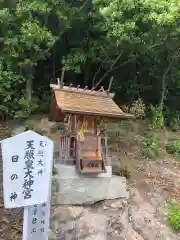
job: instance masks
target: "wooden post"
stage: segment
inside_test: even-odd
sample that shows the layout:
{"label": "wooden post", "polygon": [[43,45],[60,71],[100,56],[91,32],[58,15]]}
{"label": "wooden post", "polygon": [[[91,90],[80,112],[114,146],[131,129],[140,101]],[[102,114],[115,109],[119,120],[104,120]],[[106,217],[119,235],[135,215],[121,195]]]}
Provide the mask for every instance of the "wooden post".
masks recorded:
{"label": "wooden post", "polygon": [[67,140],[67,144],[68,154],[68,158],[69,158],[71,154],[69,153],[71,152],[70,145],[70,137],[68,135]]}
{"label": "wooden post", "polygon": [[68,149],[68,137],[66,135],[66,158],[68,159],[69,158]]}
{"label": "wooden post", "polygon": [[74,115],[75,121],[75,129],[77,129],[77,118],[76,114]]}
{"label": "wooden post", "polygon": [[57,81],[59,88],[61,86],[60,81],[59,77],[58,79],[57,77]]}
{"label": "wooden post", "polygon": [[62,162],[62,151],[61,153],[62,149],[62,141],[61,143],[62,139],[60,135],[60,139],[59,150],[59,160],[61,164]]}
{"label": "wooden post", "polygon": [[107,91],[110,92],[112,85],[113,79],[113,75],[110,79],[109,86]]}
{"label": "wooden post", "polygon": [[61,84],[63,87],[64,78],[65,68],[63,66],[62,71],[61,80]]}

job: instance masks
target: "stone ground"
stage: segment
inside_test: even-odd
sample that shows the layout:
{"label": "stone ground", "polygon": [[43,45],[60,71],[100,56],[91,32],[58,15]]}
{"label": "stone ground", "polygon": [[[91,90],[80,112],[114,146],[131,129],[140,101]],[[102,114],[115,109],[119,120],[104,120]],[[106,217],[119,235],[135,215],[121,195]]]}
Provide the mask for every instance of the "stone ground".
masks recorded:
{"label": "stone ground", "polygon": [[[105,200],[86,206],[68,206],[64,205],[58,206],[54,206],[53,211],[53,223],[52,228],[54,232],[51,235],[51,239],[56,240],[77,240],[81,239],[88,240],[176,240],[180,239],[180,233],[176,232],[176,233],[168,226],[167,217],[167,200],[178,199],[179,195],[180,185],[179,186],[180,176],[178,173],[177,166],[173,168],[174,163],[170,163],[164,160],[163,163],[149,162],[138,163],[136,176],[132,176],[133,181],[129,183],[127,190],[129,193],[129,197],[120,198],[112,200]],[[112,186],[118,188],[117,181],[115,186]]]}
{"label": "stone ground", "polygon": [[[180,239],[180,232],[173,232],[168,225],[167,217],[168,207],[168,202],[174,199],[179,200],[180,192],[180,185],[179,164],[177,160],[169,159],[165,159],[158,161],[144,162],[139,164],[138,175],[134,180],[131,185],[132,195],[129,202],[133,219],[134,219],[134,229],[146,240],[152,240],[161,239],[168,240]],[[158,227],[161,235],[164,233],[164,237],[155,235]],[[146,220],[149,222],[144,229],[143,225]],[[140,225],[137,224],[138,220],[142,221]],[[149,224],[149,230],[146,228]]]}

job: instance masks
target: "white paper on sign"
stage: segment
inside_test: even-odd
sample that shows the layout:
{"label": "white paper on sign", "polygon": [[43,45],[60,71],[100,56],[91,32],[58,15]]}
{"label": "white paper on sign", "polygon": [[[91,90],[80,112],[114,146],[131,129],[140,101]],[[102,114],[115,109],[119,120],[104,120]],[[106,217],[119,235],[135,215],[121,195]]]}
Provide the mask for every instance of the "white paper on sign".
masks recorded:
{"label": "white paper on sign", "polygon": [[15,208],[27,206],[31,206],[36,204],[40,204],[48,201],[49,193],[48,187],[52,171],[53,151],[53,143],[51,140],[32,131],[27,131],[16,136],[6,139],[2,141],[2,148],[3,170],[3,182],[4,202],[5,208]]}
{"label": "white paper on sign", "polygon": [[29,207],[25,207],[24,210],[24,217],[23,236],[23,240],[48,240],[49,219],[49,206],[50,206],[49,202],[47,203],[46,203],[35,205]]}
{"label": "white paper on sign", "polygon": [[24,208],[24,214],[23,233],[23,240],[48,240],[48,235],[49,225],[51,206],[51,194],[52,176],[52,172],[53,162],[51,162],[51,174],[49,178],[49,183],[47,187],[49,190],[49,195],[48,202],[46,203],[30,206]]}

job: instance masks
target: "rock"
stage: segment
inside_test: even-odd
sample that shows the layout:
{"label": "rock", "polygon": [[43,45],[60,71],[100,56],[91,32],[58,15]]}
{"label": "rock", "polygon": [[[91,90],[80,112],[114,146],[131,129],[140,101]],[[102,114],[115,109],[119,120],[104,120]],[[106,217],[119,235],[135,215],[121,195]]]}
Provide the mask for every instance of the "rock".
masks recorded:
{"label": "rock", "polygon": [[17,135],[24,132],[25,131],[25,127],[23,126],[19,126],[21,127],[18,127],[14,129],[13,130],[13,134],[16,135]]}
{"label": "rock", "polygon": [[[124,240],[146,240],[136,232],[133,228],[129,227],[128,229],[124,229],[124,230],[121,234],[120,239],[118,239],[117,240],[121,240],[121,239]],[[110,240],[115,240],[117,239],[107,239]]]}
{"label": "rock", "polygon": [[54,214],[55,219],[56,219],[60,222],[65,222],[70,221],[72,220],[71,215],[68,209],[69,208],[67,208],[60,206],[56,208]]}
{"label": "rock", "polygon": [[48,240],[56,240],[56,234],[54,234],[51,230],[48,235]]}
{"label": "rock", "polygon": [[73,220],[78,218],[79,217],[80,217],[84,210],[82,207],[69,207],[68,209],[70,213],[71,217]]}
{"label": "rock", "polygon": [[127,228],[129,225],[129,210],[127,205],[124,209],[123,214],[122,212],[121,216],[120,220],[121,218],[121,223],[122,223],[124,228]]}
{"label": "rock", "polygon": [[57,240],[72,240],[70,239],[75,240],[76,238],[76,232],[75,225],[75,221],[65,222],[67,223],[58,222],[58,218],[57,220],[53,222],[53,224],[52,229],[54,233],[56,236]]}
{"label": "rock", "polygon": [[121,221],[120,217],[112,217],[109,221],[108,229],[108,233],[109,235],[113,235],[120,236],[121,233],[124,228],[124,227]]}
{"label": "rock", "polygon": [[122,209],[127,203],[128,202],[124,199],[117,199],[119,200],[115,199],[117,200],[105,200],[104,203],[104,207],[108,208],[109,207],[115,209]]}
{"label": "rock", "polygon": [[59,179],[58,183],[59,185],[58,190],[59,188],[58,197],[58,204],[79,205],[89,205],[102,200],[107,199],[113,199],[126,197],[128,196],[127,191],[127,183],[126,178],[122,177],[113,176],[112,178],[86,178],[80,177],[82,178],[66,179]]}
{"label": "rock", "polygon": [[63,206],[59,206],[55,209],[54,213],[54,217],[60,221],[63,222],[71,221],[77,219],[75,218],[81,217],[79,216],[83,213],[84,209],[81,207],[69,207]]}
{"label": "rock", "polygon": [[89,238],[89,237],[94,235],[99,236],[97,235],[104,236],[103,240],[104,239],[105,239],[107,227],[107,219],[105,215],[99,214],[94,213],[86,212],[80,219],[76,221],[76,230],[77,234],[76,235],[77,239],[86,238],[84,237]]}
{"label": "rock", "polygon": [[146,223],[144,218],[142,214],[143,213],[137,212],[139,211],[133,208],[131,208],[130,211],[130,217],[131,215],[130,220],[131,222],[134,230],[144,229],[143,228],[145,227]]}
{"label": "rock", "polygon": [[91,239],[90,237],[94,237],[92,239],[96,240],[106,240],[107,220],[106,216],[101,214],[92,213],[87,211],[83,211],[83,208],[79,207],[68,207],[62,206],[64,207],[58,207],[58,209],[56,209],[55,217],[54,217],[52,229],[55,234],[57,239],[60,240],[77,240],[83,238],[87,239]]}
{"label": "rock", "polygon": [[141,237],[142,235],[144,239],[153,240],[157,240],[155,239],[162,240],[177,240],[177,237],[172,233],[168,227],[160,223],[154,216],[151,212],[145,214],[145,212],[140,210],[142,209],[141,208],[137,209],[138,208],[134,209],[133,210],[131,206],[131,219],[132,225],[134,230],[141,234]]}
{"label": "rock", "polygon": [[107,240],[123,240],[126,239],[119,236],[114,236],[108,235]]}
{"label": "rock", "polygon": [[11,223],[10,222],[10,221],[6,216],[2,216],[1,218],[1,222],[3,222],[7,224]]}
{"label": "rock", "polygon": [[85,238],[83,239],[85,240],[106,240],[107,239],[106,236],[105,236],[98,234],[99,235],[95,235]]}

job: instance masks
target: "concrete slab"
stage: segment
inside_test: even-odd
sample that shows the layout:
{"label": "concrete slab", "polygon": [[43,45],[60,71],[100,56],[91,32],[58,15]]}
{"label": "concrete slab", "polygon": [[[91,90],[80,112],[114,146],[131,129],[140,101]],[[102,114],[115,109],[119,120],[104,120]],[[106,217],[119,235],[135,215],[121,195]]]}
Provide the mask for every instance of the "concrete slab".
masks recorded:
{"label": "concrete slab", "polygon": [[[75,166],[70,166],[64,165],[56,164],[54,165],[57,170],[58,174],[58,177],[61,179],[77,178],[81,178],[83,176],[79,174],[76,171],[76,170]],[[102,173],[94,175],[90,174],[89,175],[87,174],[83,175],[84,178],[111,178],[112,176],[112,167],[110,166],[106,166],[106,173]]]}
{"label": "concrete slab", "polygon": [[70,178],[62,178],[56,177],[56,183],[58,186],[58,190],[56,200],[57,204],[82,205],[87,205],[92,204],[99,201],[108,199],[112,199],[128,197],[127,187],[127,183],[126,178],[117,176],[113,176],[110,178],[86,178],[82,177]]}

